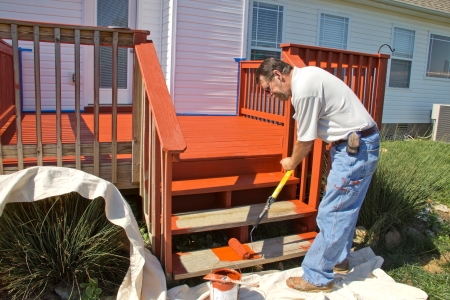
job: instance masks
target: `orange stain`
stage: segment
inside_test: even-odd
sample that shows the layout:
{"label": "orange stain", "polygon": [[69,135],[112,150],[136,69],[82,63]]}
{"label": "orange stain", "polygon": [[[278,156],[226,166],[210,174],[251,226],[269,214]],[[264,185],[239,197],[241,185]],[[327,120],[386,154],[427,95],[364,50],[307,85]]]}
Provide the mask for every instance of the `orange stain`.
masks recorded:
{"label": "orange stain", "polygon": [[[211,249],[214,254],[218,257],[220,261],[238,261],[243,259],[230,247],[228,246],[224,246],[226,247],[215,248]],[[250,254],[252,259],[260,258],[260,256],[251,250],[249,246],[245,245],[243,245]]]}

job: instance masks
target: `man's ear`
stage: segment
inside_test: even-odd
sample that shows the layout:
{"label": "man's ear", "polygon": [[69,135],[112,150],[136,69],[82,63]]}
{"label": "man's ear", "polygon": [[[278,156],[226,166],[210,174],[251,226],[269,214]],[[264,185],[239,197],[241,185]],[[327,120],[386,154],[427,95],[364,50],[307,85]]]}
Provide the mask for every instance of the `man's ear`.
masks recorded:
{"label": "man's ear", "polygon": [[279,81],[280,80],[281,80],[280,76],[282,75],[280,71],[276,70],[273,70],[274,77],[277,77]]}

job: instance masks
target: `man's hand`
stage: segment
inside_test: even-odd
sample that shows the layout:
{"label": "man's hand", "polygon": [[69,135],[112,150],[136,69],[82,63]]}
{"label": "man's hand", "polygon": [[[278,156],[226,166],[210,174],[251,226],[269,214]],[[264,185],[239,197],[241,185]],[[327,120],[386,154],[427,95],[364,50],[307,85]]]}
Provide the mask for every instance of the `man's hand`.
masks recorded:
{"label": "man's hand", "polygon": [[291,157],[286,157],[281,160],[280,163],[284,169],[285,170],[287,171],[295,169],[295,168],[297,165],[293,163],[293,161]]}
{"label": "man's hand", "polygon": [[314,142],[315,141],[307,141],[305,142],[297,141],[294,145],[293,152],[291,156],[292,157],[288,157],[281,159],[280,163],[286,171],[292,170],[296,168],[298,164],[300,164],[303,159],[310,151]]}

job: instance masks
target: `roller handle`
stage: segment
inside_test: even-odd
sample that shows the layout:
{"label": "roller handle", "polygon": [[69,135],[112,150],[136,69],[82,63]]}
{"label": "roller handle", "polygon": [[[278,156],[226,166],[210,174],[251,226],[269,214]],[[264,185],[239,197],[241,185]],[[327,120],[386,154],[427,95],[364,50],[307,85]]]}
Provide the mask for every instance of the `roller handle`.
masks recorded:
{"label": "roller handle", "polygon": [[271,196],[269,197],[263,210],[255,222],[252,229],[256,228],[262,219],[268,211],[269,210],[271,205],[276,199],[279,194],[287,181],[291,175],[293,171],[294,170],[290,170],[285,173],[285,174],[275,190]]}

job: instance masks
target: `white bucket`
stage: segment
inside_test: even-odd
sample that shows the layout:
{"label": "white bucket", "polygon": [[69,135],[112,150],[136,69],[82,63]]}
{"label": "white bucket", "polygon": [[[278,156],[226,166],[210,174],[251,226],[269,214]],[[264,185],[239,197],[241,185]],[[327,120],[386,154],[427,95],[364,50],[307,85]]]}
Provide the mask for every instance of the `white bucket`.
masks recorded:
{"label": "white bucket", "polygon": [[[225,283],[214,281],[210,281],[210,300],[238,300],[239,284],[233,283]],[[241,274],[234,270],[226,268],[222,268],[213,271],[210,273],[226,276],[234,280],[241,280]]]}

